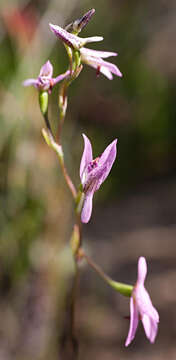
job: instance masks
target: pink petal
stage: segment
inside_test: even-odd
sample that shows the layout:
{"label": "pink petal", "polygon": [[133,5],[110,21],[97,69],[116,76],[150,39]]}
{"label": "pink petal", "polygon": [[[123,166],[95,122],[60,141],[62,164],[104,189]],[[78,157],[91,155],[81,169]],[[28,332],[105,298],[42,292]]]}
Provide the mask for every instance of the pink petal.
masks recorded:
{"label": "pink petal", "polygon": [[[104,151],[100,157],[98,165],[99,172],[101,171],[101,167],[103,170],[102,175],[100,172],[100,178],[99,176],[97,187],[96,185],[96,190],[98,190],[101,185],[105,180],[109,174],[110,171],[116,158],[117,151],[116,149],[117,139],[115,139],[112,143],[108,145],[108,146]],[[96,169],[95,170],[96,172]]]}
{"label": "pink petal", "polygon": [[75,49],[79,49],[87,43],[92,42],[100,41],[103,40],[103,37],[99,37],[95,36],[95,37],[82,38],[68,32],[64,29],[57,25],[49,24],[51,31],[64,42],[69,46]]}
{"label": "pink petal", "polygon": [[154,307],[153,305],[150,297],[149,294],[143,285],[144,284],[139,284],[138,281],[135,287],[134,286],[133,294],[135,298],[138,308],[139,312],[141,315],[142,318],[144,314],[146,314],[152,319],[156,322],[159,322],[159,315],[157,311]]}
{"label": "pink petal", "polygon": [[[103,66],[107,68],[110,72],[117,76],[122,77],[122,74],[116,65],[106,61],[102,60],[101,64],[99,65],[102,66]],[[101,69],[100,70],[101,72]]]}
{"label": "pink petal", "polygon": [[23,82],[23,86],[32,86],[30,85],[37,87],[38,83],[38,80],[36,79],[28,79]]}
{"label": "pink petal", "polygon": [[[69,46],[72,47],[79,48],[79,39],[78,37],[72,34],[71,34],[64,29],[57,25],[49,24],[51,31],[64,42]],[[76,40],[75,38],[76,37]]]}
{"label": "pink petal", "polygon": [[84,139],[84,149],[83,154],[81,159],[80,168],[80,178],[82,183],[84,182],[82,178],[84,171],[87,165],[92,161],[93,157],[92,152],[92,148],[91,144],[89,140],[85,134],[82,134]]}
{"label": "pink petal", "polygon": [[93,42],[98,42],[103,40],[103,37],[101,36],[92,36],[94,37],[81,38],[82,42],[82,45],[80,46],[83,46],[88,43]]}
{"label": "pink petal", "polygon": [[147,266],[146,259],[144,257],[140,257],[138,261],[138,275],[137,282],[138,284],[142,284],[143,286],[147,273]]}
{"label": "pink petal", "polygon": [[49,60],[41,67],[39,76],[41,77],[45,76],[44,77],[52,78],[53,72],[53,67],[50,61]]}
{"label": "pink petal", "polygon": [[101,66],[100,68],[100,72],[110,80],[114,79],[113,78],[113,75],[112,74],[107,67]]}
{"label": "pink petal", "polygon": [[53,85],[54,85],[59,82],[61,81],[70,75],[70,70],[66,71],[65,73],[61,74],[55,78],[53,78]]}
{"label": "pink petal", "polygon": [[145,333],[148,339],[149,338],[150,340],[151,327],[151,323],[150,319],[148,315],[144,314],[142,318],[142,322],[144,327]]}
{"label": "pink petal", "polygon": [[158,328],[158,323],[149,317],[148,315],[144,314],[142,318],[142,321],[144,329],[146,336],[150,341],[152,343],[154,342],[157,334]]}
{"label": "pink petal", "polygon": [[97,69],[98,68],[100,68],[100,72],[101,72],[111,80],[113,78],[111,73],[112,73],[120,77],[122,77],[122,74],[115,64],[113,64],[109,62],[103,60],[99,57],[97,57],[86,55],[83,53],[81,53],[81,55],[82,61],[91,66]]}
{"label": "pink petal", "polygon": [[128,335],[125,344],[126,347],[131,343],[135,336],[138,324],[139,319],[138,314],[138,312],[136,304],[135,305],[134,301],[132,296],[130,299],[130,325]]}
{"label": "pink petal", "polygon": [[98,61],[102,59],[98,58],[95,58],[88,56],[86,57],[82,57],[82,61],[88,65],[92,67],[97,70],[97,68],[101,68],[100,69],[99,71],[105,75],[110,81],[111,79],[112,81],[113,77],[111,73],[107,67],[101,66],[100,65],[100,61]]}
{"label": "pink petal", "polygon": [[81,221],[84,223],[88,223],[90,219],[92,211],[92,204],[94,191],[92,189],[92,191],[86,194],[85,197],[82,210],[81,215]]}
{"label": "pink petal", "polygon": [[154,343],[158,330],[158,323],[153,321],[152,319],[151,329],[151,333],[150,342],[153,343]]}
{"label": "pink petal", "polygon": [[[116,157],[116,146],[117,140],[114,140],[105,150],[99,159],[96,167],[89,172],[90,171],[87,172],[86,177],[84,180],[82,175],[81,177],[81,181],[84,186],[84,189],[85,193],[93,190],[94,192],[98,190],[109,174]],[[84,169],[82,164],[81,169]]]}
{"label": "pink petal", "polygon": [[113,52],[101,51],[96,51],[98,50],[89,49],[84,47],[80,49],[80,53],[84,56],[89,56],[101,58],[105,58],[113,56],[117,56],[117,53]]}
{"label": "pink petal", "polygon": [[109,144],[101,155],[100,157],[99,164],[100,165],[101,165],[107,162],[112,166],[112,164],[114,161],[116,157],[116,151],[117,139],[116,139],[111,143]]}

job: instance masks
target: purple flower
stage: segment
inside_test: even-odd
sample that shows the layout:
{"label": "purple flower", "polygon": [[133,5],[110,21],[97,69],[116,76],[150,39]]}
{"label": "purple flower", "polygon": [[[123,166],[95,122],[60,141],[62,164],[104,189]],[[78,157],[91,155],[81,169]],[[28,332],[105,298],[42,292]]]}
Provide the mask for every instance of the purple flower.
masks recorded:
{"label": "purple flower", "polygon": [[143,325],[146,336],[152,344],[153,343],[157,334],[158,329],[159,315],[157,311],[153,306],[149,295],[144,286],[144,282],[146,277],[147,271],[147,265],[146,261],[144,257],[140,257],[138,261],[138,276],[136,284],[133,289],[132,294],[130,300],[130,325],[128,335],[126,341],[125,346],[128,346],[134,338],[135,336],[139,320],[142,320]]}
{"label": "purple flower", "polygon": [[80,50],[82,62],[87,64],[91,66],[97,70],[97,74],[100,72],[106,76],[109,80],[112,80],[113,79],[113,75],[112,74],[122,77],[122,74],[116,65],[109,62],[103,60],[102,58],[106,58],[112,56],[117,56],[117,53],[113,52],[110,52],[100,51],[89,49],[82,47]]}
{"label": "purple flower", "polygon": [[76,50],[78,50],[86,44],[92,42],[102,41],[103,39],[103,37],[97,36],[85,38],[78,37],[78,36],[68,32],[68,31],[64,29],[59,26],[51,24],[49,24],[51,31],[67,45],[72,48]]}
{"label": "purple flower", "polygon": [[29,86],[33,85],[35,87],[40,91],[47,91],[50,93],[54,85],[68,76],[69,76],[70,72],[71,71],[66,71],[65,73],[60,75],[55,78],[51,77],[53,76],[53,67],[49,60],[41,67],[39,75],[37,78],[38,79],[28,79],[23,82],[24,87],[25,86]]}
{"label": "purple flower", "polygon": [[92,203],[94,192],[98,190],[109,174],[116,157],[116,147],[117,139],[114,140],[104,151],[101,156],[93,160],[92,147],[90,142],[86,135],[83,134],[84,142],[84,149],[80,165],[80,177],[83,188],[83,193],[84,191],[85,196],[82,209],[81,218],[82,222],[87,223],[90,219],[92,211]]}

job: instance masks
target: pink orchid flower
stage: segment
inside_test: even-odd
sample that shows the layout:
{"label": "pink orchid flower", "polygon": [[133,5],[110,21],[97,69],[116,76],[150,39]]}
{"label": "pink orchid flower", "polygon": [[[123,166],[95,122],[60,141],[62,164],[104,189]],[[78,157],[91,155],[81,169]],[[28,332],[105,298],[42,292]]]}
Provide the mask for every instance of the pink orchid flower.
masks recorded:
{"label": "pink orchid flower", "polygon": [[104,151],[101,156],[93,160],[92,147],[90,142],[86,135],[83,134],[84,142],[84,149],[80,165],[80,177],[83,188],[83,191],[85,195],[81,215],[81,221],[86,224],[90,219],[92,211],[92,204],[94,192],[98,190],[109,174],[116,157],[116,147],[117,139],[114,140]]}
{"label": "pink orchid flower", "polygon": [[144,282],[147,274],[147,265],[146,261],[144,257],[140,257],[138,261],[138,276],[136,284],[133,289],[132,294],[130,300],[130,325],[128,335],[124,346],[127,346],[131,343],[135,336],[139,320],[139,318],[142,322],[146,336],[152,344],[154,342],[158,331],[159,315],[157,311],[152,304],[150,297],[147,291],[144,286]]}
{"label": "pink orchid flower", "polygon": [[99,51],[86,48],[84,48],[84,47],[80,49],[81,57],[82,62],[86,64],[91,66],[97,70],[97,73],[101,72],[103,74],[110,80],[114,79],[112,74],[122,77],[122,74],[116,65],[106,61],[102,60],[102,58],[106,58],[112,56],[117,56],[117,53],[113,52]]}
{"label": "pink orchid flower", "polygon": [[72,48],[76,50],[78,50],[86,44],[92,42],[102,41],[104,37],[98,36],[84,38],[78,37],[78,36],[71,33],[57,25],[49,24],[51,31],[67,45]]}
{"label": "pink orchid flower", "polygon": [[28,79],[23,82],[24,87],[25,86],[29,86],[33,85],[35,87],[40,91],[48,91],[50,94],[52,89],[55,84],[61,81],[68,76],[69,76],[70,72],[69,70],[65,72],[66,73],[60,75],[55,78],[53,78],[53,67],[49,60],[41,67],[39,75],[36,79]]}

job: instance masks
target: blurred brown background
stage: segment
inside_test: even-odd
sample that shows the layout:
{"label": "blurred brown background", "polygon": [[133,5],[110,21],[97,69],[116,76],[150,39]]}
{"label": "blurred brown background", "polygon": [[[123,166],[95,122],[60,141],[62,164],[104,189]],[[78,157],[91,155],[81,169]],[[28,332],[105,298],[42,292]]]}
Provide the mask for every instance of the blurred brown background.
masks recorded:
{"label": "blurred brown background", "polygon": [[[55,76],[67,69],[67,59],[63,45],[54,36],[49,29],[48,22],[64,26],[94,6],[96,10],[94,17],[81,34],[83,36],[104,35],[104,42],[89,46],[95,49],[117,51],[119,56],[111,60],[118,65],[124,76],[110,81],[101,75],[98,79],[94,70],[85,66],[79,78],[69,89],[69,105],[64,131],[64,146],[66,162],[75,183],[79,184],[79,165],[83,147],[81,133],[85,132],[92,142],[96,158],[115,137],[118,137],[118,158],[109,177],[95,197],[91,222],[84,227],[84,241],[88,252],[114,279],[132,284],[136,281],[137,259],[141,254],[147,258],[149,270],[146,286],[151,294],[153,302],[160,314],[159,332],[155,344],[151,346],[146,339],[141,325],[133,342],[127,350],[124,346],[130,321],[124,318],[129,314],[129,301],[108,288],[91,269],[82,265],[82,270],[77,313],[77,328],[81,344],[80,359],[125,360],[129,359],[160,360],[176,358],[176,316],[175,312],[176,294],[176,248],[175,244],[176,226],[175,216],[176,210],[176,109],[175,105],[176,91],[176,0],[134,1],[111,0],[107,1],[53,0],[1,0],[0,9],[0,161],[0,353],[0,360],[32,360],[59,359],[59,336],[63,326],[65,297],[70,286],[73,265],[68,244],[74,220],[72,202],[59,170],[56,157],[45,144],[40,131],[44,124],[39,110],[37,91],[33,88],[24,89],[21,84],[24,79],[37,76],[41,66],[49,58],[53,65]],[[53,128],[57,127],[58,115],[57,102],[58,86],[53,91],[50,102],[50,116]]]}

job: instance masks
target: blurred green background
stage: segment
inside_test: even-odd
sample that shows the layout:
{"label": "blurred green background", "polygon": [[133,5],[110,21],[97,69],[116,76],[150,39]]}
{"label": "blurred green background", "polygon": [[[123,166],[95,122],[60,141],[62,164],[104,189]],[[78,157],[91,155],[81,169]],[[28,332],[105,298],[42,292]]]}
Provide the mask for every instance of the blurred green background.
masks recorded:
{"label": "blurred green background", "polygon": [[[175,313],[176,289],[175,203],[176,193],[176,49],[175,45],[176,27],[176,4],[174,0],[154,0],[156,2],[111,0],[107,1],[53,0],[1,0],[0,7],[0,173],[0,350],[0,359],[32,360],[60,359],[59,341],[64,319],[64,305],[72,271],[72,263],[68,243],[74,221],[73,205],[59,169],[56,157],[45,144],[41,134],[44,124],[38,105],[38,95],[35,88],[22,88],[22,81],[27,78],[37,77],[41,66],[49,59],[53,63],[55,76],[67,69],[68,62],[63,45],[54,36],[49,29],[48,22],[64,26],[79,17],[92,7],[96,12],[90,23],[81,34],[82,37],[104,35],[104,42],[89,45],[96,50],[118,51],[118,58],[112,58],[124,75],[111,81],[101,75],[97,79],[95,70],[85,65],[81,74],[69,89],[69,103],[63,138],[66,163],[75,183],[79,184],[79,165],[83,147],[82,132],[92,140],[95,158],[116,136],[118,140],[118,157],[110,176],[95,197],[92,220],[83,228],[87,250],[115,279],[134,284],[136,277],[136,267],[138,256],[143,255],[148,259],[150,272],[147,284],[153,295],[153,301],[160,313],[161,321],[159,334],[155,345],[151,346],[146,340],[142,328],[138,331],[136,341],[127,349],[123,348],[129,324],[125,317],[129,312],[128,301],[112,291],[88,269],[84,266],[81,281],[81,288],[78,303],[77,328],[81,344],[80,359],[100,359],[104,360],[125,359],[176,359],[176,317]],[[57,99],[58,85],[53,91],[50,101],[50,117],[53,129],[57,129],[58,117]]]}

